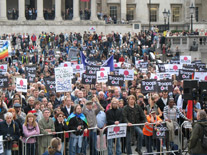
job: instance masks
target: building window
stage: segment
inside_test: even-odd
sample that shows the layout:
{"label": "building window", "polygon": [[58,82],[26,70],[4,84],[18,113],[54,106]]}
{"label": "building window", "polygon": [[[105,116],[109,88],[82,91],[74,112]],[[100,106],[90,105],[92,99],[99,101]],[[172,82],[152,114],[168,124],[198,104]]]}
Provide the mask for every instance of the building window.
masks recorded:
{"label": "building window", "polygon": [[157,22],[158,20],[158,6],[156,5],[152,5],[150,6],[149,4],[149,13],[150,21],[153,22]]}
{"label": "building window", "polygon": [[199,7],[195,7],[195,19],[197,23],[199,20]]}
{"label": "building window", "polygon": [[172,7],[172,21],[175,22],[180,22],[181,14],[181,10],[180,12],[181,8],[182,7]]}
{"label": "building window", "polygon": [[113,19],[114,15],[117,19],[117,6],[110,6],[110,15]]}
{"label": "building window", "polygon": [[134,20],[134,15],[135,7],[131,6],[128,6],[127,9],[127,21]]}

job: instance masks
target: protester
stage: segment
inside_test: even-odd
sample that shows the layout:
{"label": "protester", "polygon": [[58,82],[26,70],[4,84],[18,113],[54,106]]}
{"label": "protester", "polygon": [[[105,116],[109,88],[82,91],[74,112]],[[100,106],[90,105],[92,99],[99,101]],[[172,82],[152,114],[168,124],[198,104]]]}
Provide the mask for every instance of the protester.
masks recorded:
{"label": "protester", "polygon": [[207,128],[207,116],[205,111],[201,110],[197,112],[197,120],[199,121],[194,124],[191,136],[189,143],[189,153],[192,155],[202,155],[207,154],[207,149],[202,146],[204,144],[202,144],[203,142],[202,141],[205,135],[204,134],[204,130],[206,134],[206,129],[204,128]]}
{"label": "protester", "polygon": [[26,153],[29,155],[35,155],[36,153],[36,138],[34,137],[35,138],[30,138],[26,141],[27,138],[31,136],[39,135],[40,134],[40,130],[37,122],[36,121],[35,117],[32,113],[28,113],[26,117],[25,123],[23,125],[23,132],[24,138],[23,136],[23,141],[26,142],[27,148]]}
{"label": "protester", "polygon": [[77,132],[70,134],[69,149],[69,154],[72,155],[80,154],[81,153],[83,138],[83,133],[85,133],[87,132],[88,124],[87,120],[83,113],[82,112],[81,106],[78,104],[74,106],[74,111],[68,118],[68,126],[69,130],[74,130]]}

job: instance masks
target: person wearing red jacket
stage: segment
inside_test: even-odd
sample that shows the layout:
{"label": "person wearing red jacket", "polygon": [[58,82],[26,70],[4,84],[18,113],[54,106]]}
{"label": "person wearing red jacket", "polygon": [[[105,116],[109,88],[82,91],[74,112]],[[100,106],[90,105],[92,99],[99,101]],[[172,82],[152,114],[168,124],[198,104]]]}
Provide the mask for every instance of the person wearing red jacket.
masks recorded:
{"label": "person wearing red jacket", "polygon": [[36,47],[36,39],[37,39],[35,34],[34,33],[31,37],[31,39],[34,47],[35,45]]}
{"label": "person wearing red jacket", "polygon": [[125,60],[122,54],[120,58],[119,57],[119,62],[123,62],[121,63],[125,62]]}

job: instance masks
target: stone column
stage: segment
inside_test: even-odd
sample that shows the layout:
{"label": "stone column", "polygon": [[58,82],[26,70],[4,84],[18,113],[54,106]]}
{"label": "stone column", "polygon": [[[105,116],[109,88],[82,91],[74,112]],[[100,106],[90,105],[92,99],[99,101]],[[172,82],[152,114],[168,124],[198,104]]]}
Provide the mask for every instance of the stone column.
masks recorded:
{"label": "stone column", "polygon": [[7,16],[5,15],[7,15],[6,8],[7,8],[6,4],[6,0],[0,0],[0,21],[7,20]]}
{"label": "stone column", "polygon": [[62,20],[61,13],[61,0],[55,0],[55,20],[57,21],[61,21]]}
{"label": "stone column", "polygon": [[81,0],[73,0],[73,20],[75,21],[79,21],[80,20],[79,9],[79,1]]}
{"label": "stone column", "polygon": [[18,21],[22,21],[26,20],[25,15],[25,0],[19,0],[18,2],[19,14]]}
{"label": "stone column", "polygon": [[37,19],[35,20],[40,20],[38,21],[44,20],[43,11],[43,0],[37,0]]}
{"label": "stone column", "polygon": [[107,14],[107,1],[105,0],[101,0],[101,10],[103,14]]}
{"label": "stone column", "polygon": [[97,21],[98,20],[97,15],[97,1],[95,0],[91,0],[91,10],[90,8],[91,12],[91,16],[90,20],[95,21]]}
{"label": "stone column", "polygon": [[126,0],[121,0],[121,20],[124,19],[122,20],[126,20],[127,7]]}

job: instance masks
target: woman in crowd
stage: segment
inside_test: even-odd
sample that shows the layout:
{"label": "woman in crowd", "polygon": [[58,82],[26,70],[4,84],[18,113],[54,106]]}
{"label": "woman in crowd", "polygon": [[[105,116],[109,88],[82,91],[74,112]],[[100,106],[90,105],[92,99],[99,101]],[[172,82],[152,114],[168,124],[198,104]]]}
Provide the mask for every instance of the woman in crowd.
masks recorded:
{"label": "woman in crowd", "polygon": [[160,118],[162,115],[162,113],[160,109],[157,105],[156,103],[155,105],[155,98],[154,97],[150,97],[148,100],[148,104],[149,103],[146,107],[144,113],[145,111],[145,115],[149,115],[151,110],[153,109],[156,113],[156,116],[157,114]]}
{"label": "woman in crowd", "polygon": [[69,130],[76,130],[76,132],[75,133],[71,133],[69,143],[69,154],[71,155],[75,155],[81,153],[82,144],[83,138],[83,132],[87,133],[87,128],[88,124],[86,118],[82,112],[82,109],[80,105],[79,104],[74,107],[74,111],[68,118],[69,125],[68,123]]}
{"label": "woman in crowd", "polygon": [[[23,125],[23,135],[24,133],[23,141],[26,142],[26,139],[31,136],[38,135],[40,134],[40,132],[38,124],[35,120],[35,116],[31,113],[28,113],[26,117],[25,123]],[[26,149],[27,147],[26,153],[29,155],[35,155],[36,151],[35,146],[36,142],[36,138],[32,138],[28,139],[26,146],[27,145]]]}
{"label": "woman in crowd", "polygon": [[[56,117],[55,124],[54,122],[55,126],[55,131],[58,132],[67,131],[68,130],[68,126],[66,124],[64,120],[64,113],[62,112],[58,112],[60,113],[57,113],[55,117]],[[63,155],[64,145],[64,134],[58,134],[58,137],[61,138],[62,142],[62,147],[61,152]]]}
{"label": "woman in crowd", "polygon": [[50,146],[48,147],[48,151],[47,151],[42,155],[62,155],[62,153],[60,151],[62,147],[61,140],[59,137],[55,137],[57,138],[53,138],[50,143]]}

